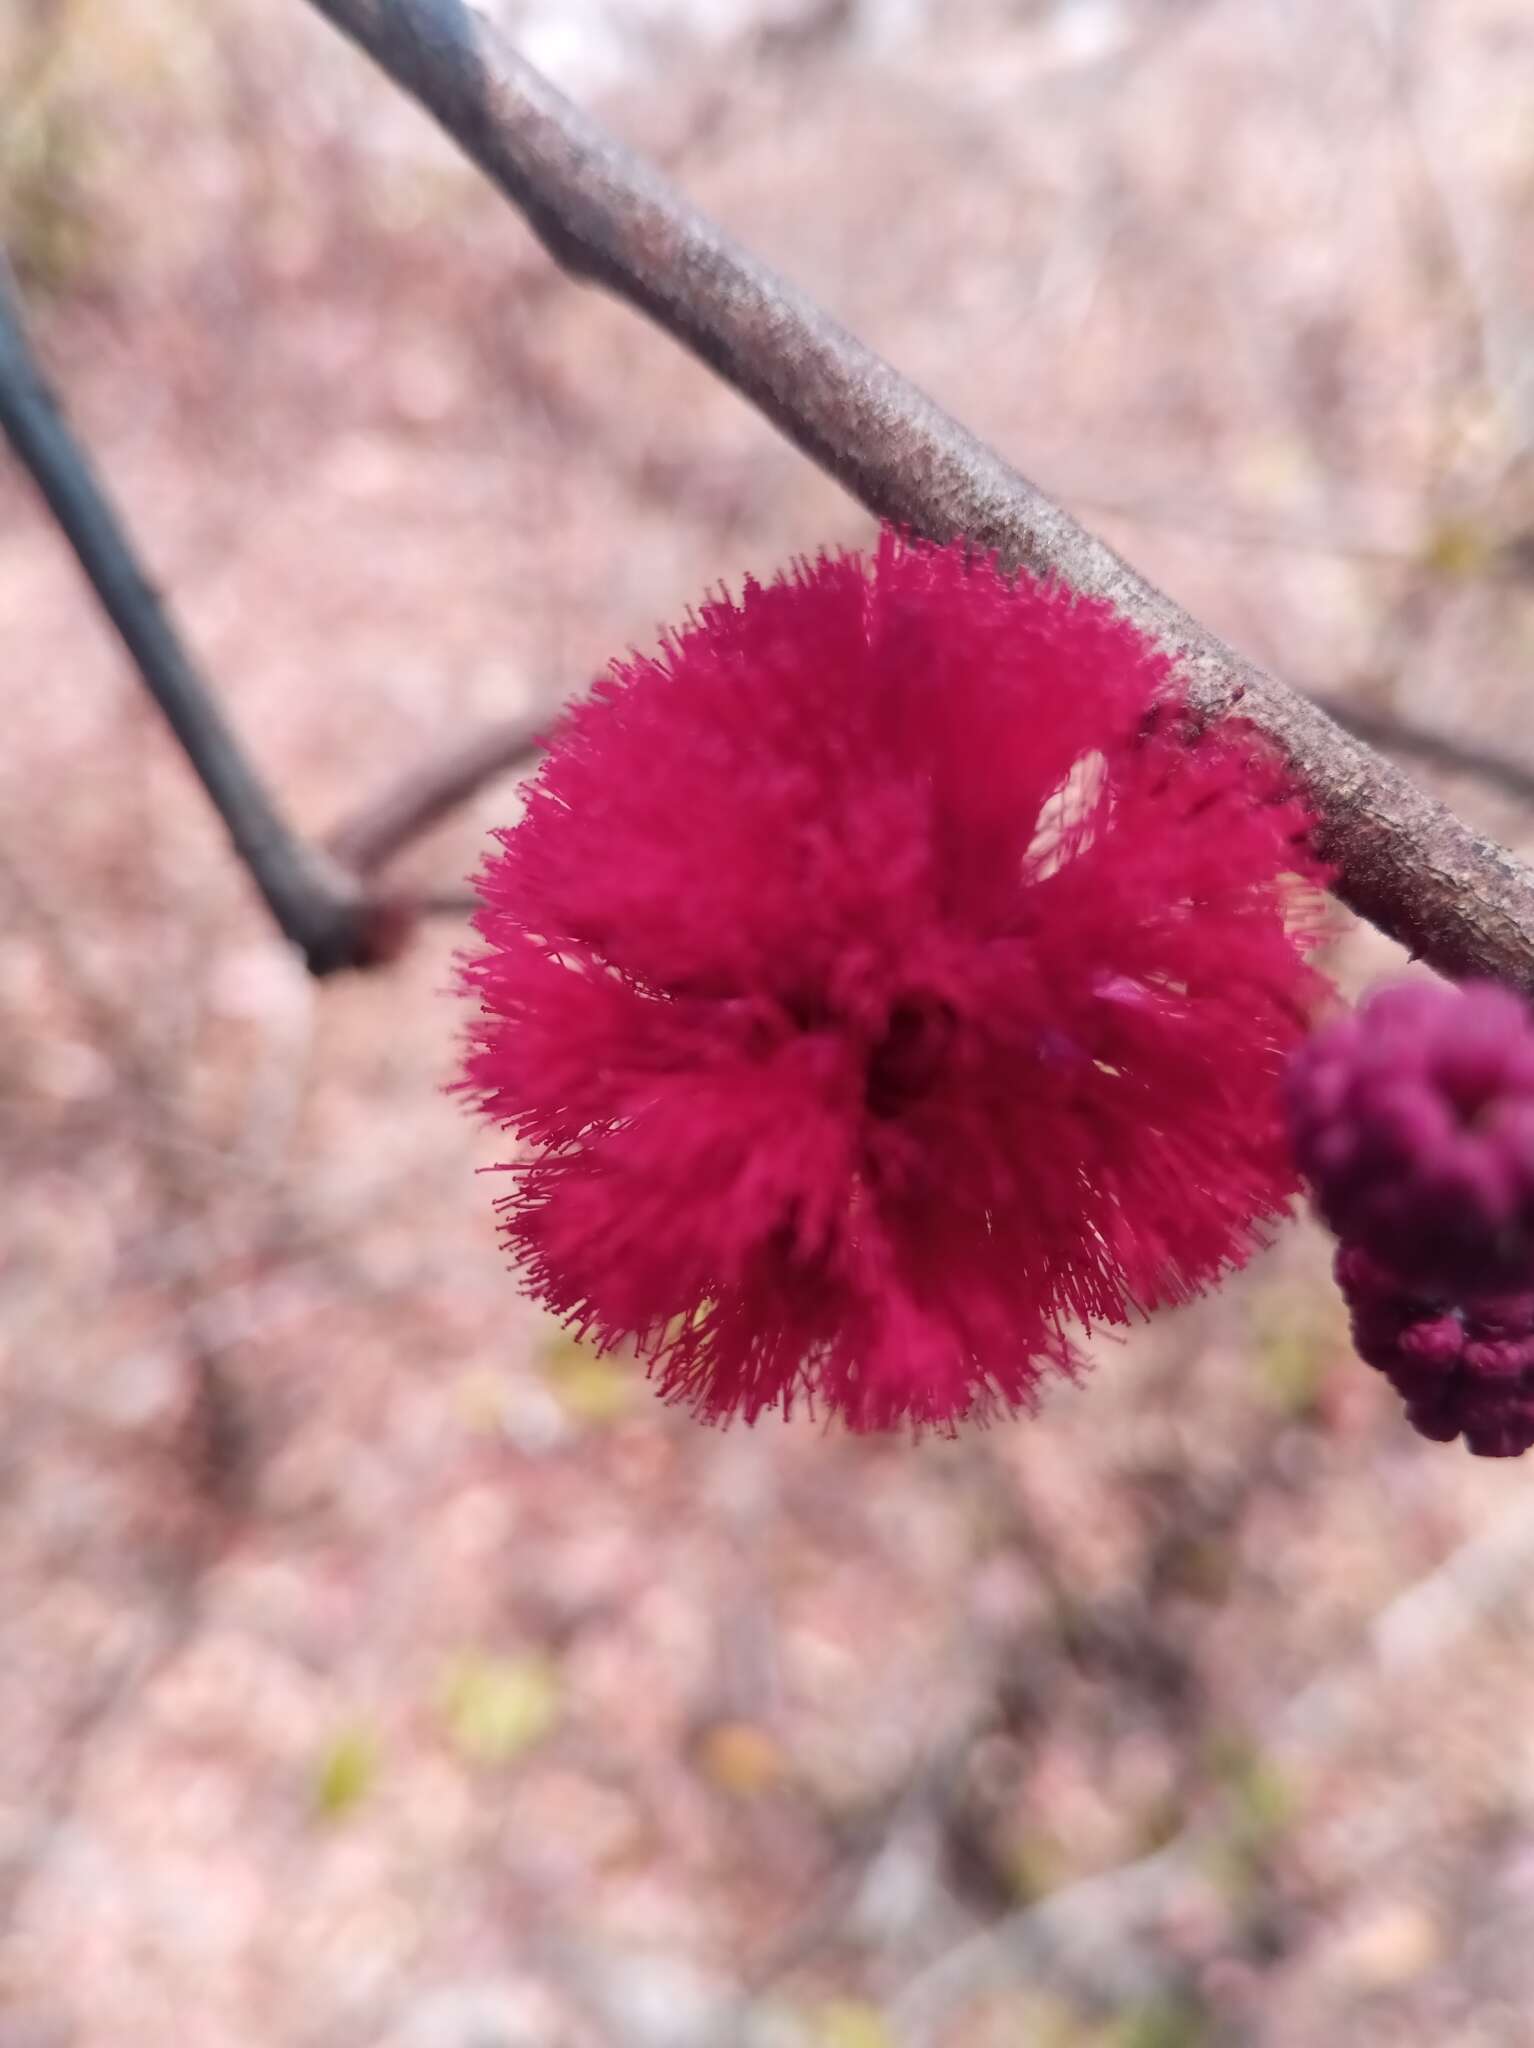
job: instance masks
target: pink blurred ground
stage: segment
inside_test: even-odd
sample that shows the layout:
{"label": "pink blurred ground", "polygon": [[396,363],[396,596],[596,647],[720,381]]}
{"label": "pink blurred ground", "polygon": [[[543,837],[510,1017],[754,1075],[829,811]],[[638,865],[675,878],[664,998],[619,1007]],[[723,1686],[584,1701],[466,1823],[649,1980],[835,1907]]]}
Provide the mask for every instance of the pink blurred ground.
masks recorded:
{"label": "pink blurred ground", "polygon": [[[0,2043],[439,2048],[827,2048],[1527,2042],[1534,1989],[1534,1676],[1528,1658],[1531,1475],[1420,1444],[1348,1350],[1319,1241],[1304,1228],[1215,1301],[1136,1336],[1042,1419],[951,1445],[856,1444],[803,1427],[703,1433],[571,1350],[519,1302],[494,1245],[480,1139],[439,1091],[454,1050],[447,923],[386,974],[312,989],[272,936],[25,486],[0,475],[0,625],[9,727],[0,773],[0,1119],[11,1204],[0,1264]],[[608,111],[702,199],[1230,637],[1289,674],[1527,754],[1531,388],[1534,12],[1526,5],[948,4],[905,36],[859,37],[857,7],[772,9],[776,25],[641,70]],[[53,367],[195,645],[296,816],[318,832],[464,723],[551,702],[714,582],[868,530],[862,515],[666,341],[555,275],[515,219],[301,6],[75,3],[0,25],[0,207]],[[414,878],[455,883],[515,796],[501,788],[409,856]],[[1037,1900],[1182,1840],[1145,1931],[1127,1878],[1040,1915]],[[1466,784],[1454,801],[1515,843],[1529,820]],[[1341,955],[1350,982],[1398,963],[1362,936]]]}

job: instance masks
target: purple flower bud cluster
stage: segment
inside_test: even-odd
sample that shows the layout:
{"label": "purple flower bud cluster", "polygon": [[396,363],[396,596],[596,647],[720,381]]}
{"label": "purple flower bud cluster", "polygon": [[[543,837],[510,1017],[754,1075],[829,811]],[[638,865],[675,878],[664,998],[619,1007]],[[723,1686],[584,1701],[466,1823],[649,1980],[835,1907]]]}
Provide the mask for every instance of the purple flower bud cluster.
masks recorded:
{"label": "purple flower bud cluster", "polygon": [[1353,1015],[1317,1031],[1296,1056],[1288,1076],[1288,1104],[1297,1162],[1311,1184],[1320,1215],[1344,1243],[1357,1244],[1412,1281],[1452,1289],[1514,1288],[1530,1274],[1534,1247],[1534,1021],[1518,996],[1499,986],[1413,983],[1381,990]]}
{"label": "purple flower bud cluster", "polygon": [[1353,1015],[1316,1032],[1291,1062],[1286,1093],[1295,1152],[1320,1214],[1341,1240],[1336,1268],[1360,1357],[1390,1378],[1407,1403],[1408,1418],[1422,1434],[1445,1442],[1461,1435],[1476,1455],[1517,1456],[1534,1446],[1534,1017],[1518,995],[1496,985],[1411,983],[1378,992]]}
{"label": "purple flower bud cluster", "polygon": [[1335,1267],[1339,1286],[1351,1309],[1353,1344],[1364,1361],[1383,1373],[1405,1402],[1408,1422],[1425,1437],[1446,1443],[1462,1435],[1472,1454],[1494,1457],[1520,1456],[1534,1446],[1534,1293],[1476,1297],[1462,1307],[1411,1292],[1396,1274],[1356,1246],[1339,1246]]}

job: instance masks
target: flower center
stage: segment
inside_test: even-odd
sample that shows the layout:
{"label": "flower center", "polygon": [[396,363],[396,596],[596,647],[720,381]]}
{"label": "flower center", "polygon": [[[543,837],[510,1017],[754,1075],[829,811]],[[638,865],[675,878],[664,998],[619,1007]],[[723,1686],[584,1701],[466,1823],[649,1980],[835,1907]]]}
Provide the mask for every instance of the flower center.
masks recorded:
{"label": "flower center", "polygon": [[876,1117],[891,1118],[929,1093],[937,1078],[952,1043],[956,1022],[955,1012],[944,1000],[927,994],[911,994],[898,999],[891,1008],[883,1036],[869,1054],[865,1093],[868,1110]]}

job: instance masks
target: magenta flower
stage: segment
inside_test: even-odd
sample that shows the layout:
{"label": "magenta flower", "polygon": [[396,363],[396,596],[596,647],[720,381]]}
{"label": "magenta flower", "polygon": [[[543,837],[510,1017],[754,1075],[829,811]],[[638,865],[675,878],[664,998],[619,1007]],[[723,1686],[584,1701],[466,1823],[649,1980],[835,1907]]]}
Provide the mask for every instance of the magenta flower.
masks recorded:
{"label": "magenta flower", "polygon": [[975,558],[884,536],[874,558],[824,557],[733,603],[711,600],[650,658],[619,663],[561,723],[526,805],[480,876],[482,950],[464,970],[481,1003],[462,1085],[521,1148],[500,1210],[505,1241],[531,1293],[604,1348],[633,1344],[666,1394],[711,1420],[815,1403],[861,1428],[951,1426],[960,1417],[1034,1405],[1041,1374],[1074,1368],[1067,1331],[1188,1298],[1258,1246],[1297,1185],[1282,1126],[1279,1079],[1319,985],[1306,959],[1314,934],[1309,818],[1269,753],[1236,725],[1197,730],[1165,660],[1109,609]]}

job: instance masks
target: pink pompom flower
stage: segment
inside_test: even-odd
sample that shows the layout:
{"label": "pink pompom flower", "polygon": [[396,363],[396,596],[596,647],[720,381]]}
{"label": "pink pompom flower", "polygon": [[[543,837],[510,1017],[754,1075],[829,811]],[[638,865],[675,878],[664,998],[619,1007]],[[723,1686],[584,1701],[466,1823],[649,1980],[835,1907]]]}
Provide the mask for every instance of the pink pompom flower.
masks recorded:
{"label": "pink pompom flower", "polygon": [[650,657],[618,663],[562,721],[515,825],[480,874],[482,948],[463,968],[479,1006],[461,1085],[519,1147],[500,1209],[504,1239],[530,1293],[602,1348],[633,1346],[665,1394],[713,1421],[809,1402],[861,1428],[936,1427],[1034,1404],[1045,1371],[1075,1369],[1068,1333],[1191,1297],[1259,1245],[1297,1186],[1282,1127],[1279,1078],[1319,991],[1311,820],[1270,751],[1240,724],[1198,725],[1166,660],[1109,608],[952,547],[885,536],[873,556],[831,555],[702,607]]}

